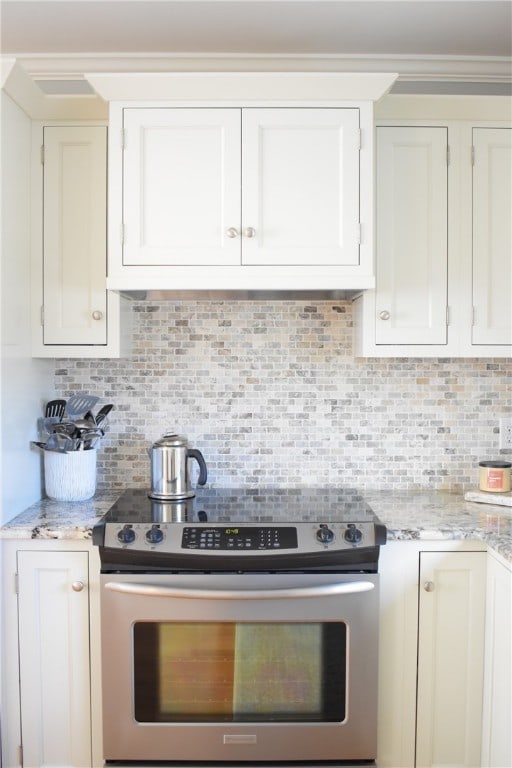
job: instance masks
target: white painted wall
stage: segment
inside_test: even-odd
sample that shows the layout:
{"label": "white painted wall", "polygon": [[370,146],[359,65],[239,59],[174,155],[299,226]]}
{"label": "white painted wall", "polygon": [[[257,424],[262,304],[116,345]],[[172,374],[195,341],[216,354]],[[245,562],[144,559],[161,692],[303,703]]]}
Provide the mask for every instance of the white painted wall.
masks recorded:
{"label": "white painted wall", "polygon": [[1,93],[1,213],[0,328],[1,341],[0,386],[1,408],[0,431],[1,452],[0,471],[1,497],[0,523],[4,523],[42,497],[41,462],[40,452],[30,447],[30,441],[37,439],[36,424],[46,400],[52,396],[54,362],[30,358],[30,251],[31,243],[30,220],[30,176],[31,120],[6,94]]}

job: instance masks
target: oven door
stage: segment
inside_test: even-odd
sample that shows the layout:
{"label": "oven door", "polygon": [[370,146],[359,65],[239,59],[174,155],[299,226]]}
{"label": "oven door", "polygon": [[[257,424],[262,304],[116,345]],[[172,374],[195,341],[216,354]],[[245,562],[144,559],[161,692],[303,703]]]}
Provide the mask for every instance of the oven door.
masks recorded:
{"label": "oven door", "polygon": [[107,761],[204,761],[373,760],[376,754],[377,659],[378,655],[378,574],[321,574],[102,574],[102,636],[104,755]]}

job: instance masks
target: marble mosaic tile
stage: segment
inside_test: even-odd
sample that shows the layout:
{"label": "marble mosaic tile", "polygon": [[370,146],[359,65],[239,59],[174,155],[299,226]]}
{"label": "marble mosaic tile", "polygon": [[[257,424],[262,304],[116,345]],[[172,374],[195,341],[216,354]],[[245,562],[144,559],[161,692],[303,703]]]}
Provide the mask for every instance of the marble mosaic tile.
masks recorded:
{"label": "marble mosaic tile", "polygon": [[211,485],[349,485],[364,489],[407,489],[470,490],[478,484],[478,461],[508,455],[498,450],[498,418],[512,413],[512,361],[499,359],[355,359],[352,350],[352,309],[349,301],[198,301],[134,302],[132,306],[134,325],[133,352],[129,358],[118,360],[57,360],[55,371],[56,395],[67,397],[78,390],[99,394],[101,404],[114,401],[107,434],[98,453],[98,489],[119,489],[149,486],[148,446],[165,432],[182,432],[206,457]]}

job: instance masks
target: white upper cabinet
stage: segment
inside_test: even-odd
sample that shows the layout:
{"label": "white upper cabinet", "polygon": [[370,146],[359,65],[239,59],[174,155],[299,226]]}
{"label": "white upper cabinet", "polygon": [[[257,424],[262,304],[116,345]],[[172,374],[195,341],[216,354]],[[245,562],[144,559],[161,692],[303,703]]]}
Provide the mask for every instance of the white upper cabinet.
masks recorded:
{"label": "white upper cabinet", "polygon": [[32,351],[34,357],[120,357],[121,351],[120,315],[122,303],[118,294],[108,291],[106,286],[107,248],[107,127],[100,125],[35,124],[33,128],[32,211],[33,246],[32,251]]}
{"label": "white upper cabinet", "polygon": [[472,333],[473,345],[490,344],[512,345],[512,304],[511,300],[512,280],[512,129],[473,128],[473,266],[473,301],[474,313]]}
{"label": "white upper cabinet", "polygon": [[241,120],[240,109],[181,109],[149,108],[145,109],[125,109],[124,114],[123,221],[123,264],[144,266],[163,265],[229,265],[240,263],[240,236]]}
{"label": "white upper cabinet", "polygon": [[374,139],[373,104],[392,83],[396,75],[346,75],[339,73],[188,73],[162,76],[89,76],[95,88],[108,99],[118,92],[120,96],[110,103],[109,140],[109,220],[107,288],[117,291],[210,290],[351,290],[374,288]]}
{"label": "white upper cabinet", "polygon": [[359,265],[359,111],[355,109],[182,109],[149,108],[124,110],[123,213],[123,266],[306,265]]}
{"label": "white upper cabinet", "polygon": [[448,259],[447,246],[448,218],[447,129],[443,127],[390,127],[377,127],[377,218],[376,241],[377,245],[376,336],[376,344],[447,344],[447,301]]}
{"label": "white upper cabinet", "polygon": [[[490,105],[480,98],[432,105],[432,119],[406,119],[419,111],[418,99],[398,104],[399,119],[380,119],[376,129],[376,288],[358,296],[354,303],[354,350],[357,357],[509,357],[512,351],[512,130],[509,123],[499,118],[508,113],[507,100]],[[473,120],[469,117],[472,112],[499,116],[494,123]],[[426,116],[429,112],[428,98],[422,108]],[[450,119],[459,114],[462,119]]]}
{"label": "white upper cabinet", "polygon": [[46,127],[44,133],[43,204],[44,208],[43,261],[44,318],[43,335],[45,344],[107,344],[107,296],[105,280],[106,246],[106,151],[107,131],[105,127]]}
{"label": "white upper cabinet", "polygon": [[359,111],[355,109],[284,109],[244,109],[242,120],[242,263],[252,265],[359,265]]}

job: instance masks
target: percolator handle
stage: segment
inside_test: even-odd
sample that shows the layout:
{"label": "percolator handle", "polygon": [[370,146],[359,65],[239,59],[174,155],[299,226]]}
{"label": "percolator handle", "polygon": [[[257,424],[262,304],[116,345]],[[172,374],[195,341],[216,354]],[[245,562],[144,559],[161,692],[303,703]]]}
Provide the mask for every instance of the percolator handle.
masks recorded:
{"label": "percolator handle", "polygon": [[200,471],[198,481],[198,485],[205,485],[207,481],[207,468],[205,460],[201,452],[197,449],[187,449],[187,458],[194,458],[198,461]]}

